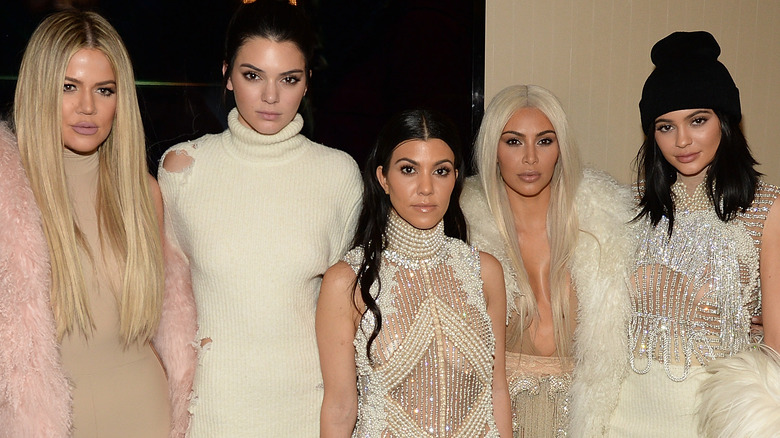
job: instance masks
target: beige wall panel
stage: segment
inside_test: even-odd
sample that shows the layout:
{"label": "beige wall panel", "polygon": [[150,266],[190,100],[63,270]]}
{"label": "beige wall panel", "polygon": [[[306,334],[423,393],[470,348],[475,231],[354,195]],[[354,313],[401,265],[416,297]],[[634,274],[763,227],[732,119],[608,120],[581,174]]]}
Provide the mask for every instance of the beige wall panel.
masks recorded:
{"label": "beige wall panel", "polygon": [[638,106],[644,81],[653,68],[649,55],[652,44],[675,30],[709,30],[722,46],[721,60],[730,70],[740,89],[744,117],[743,127],[766,180],[776,184],[780,183],[780,113],[776,106],[780,99],[780,0],[487,0],[486,19],[486,98],[488,102],[500,89],[512,84],[534,83],[548,88],[558,95],[569,115],[585,161],[609,172],[624,183],[633,180],[632,161],[642,140]]}

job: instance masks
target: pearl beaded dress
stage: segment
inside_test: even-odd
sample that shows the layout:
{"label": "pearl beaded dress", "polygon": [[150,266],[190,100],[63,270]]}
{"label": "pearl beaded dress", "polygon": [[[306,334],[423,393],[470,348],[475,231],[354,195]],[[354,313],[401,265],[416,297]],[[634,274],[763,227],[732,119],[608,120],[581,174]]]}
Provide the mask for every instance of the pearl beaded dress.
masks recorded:
{"label": "pearl beaded dress", "polygon": [[[377,298],[377,283],[370,288],[382,313],[382,328],[371,347],[371,360],[366,353],[366,346],[376,322],[371,311],[365,311],[355,338],[359,401],[357,423],[353,437],[499,437],[493,416],[492,389],[495,341],[483,294],[478,251],[460,240],[445,236],[441,222],[431,230],[420,230],[413,227],[392,211],[385,236],[386,249],[382,253],[379,277],[382,287]],[[363,259],[362,249],[357,248],[349,252],[344,259],[357,272]]]}

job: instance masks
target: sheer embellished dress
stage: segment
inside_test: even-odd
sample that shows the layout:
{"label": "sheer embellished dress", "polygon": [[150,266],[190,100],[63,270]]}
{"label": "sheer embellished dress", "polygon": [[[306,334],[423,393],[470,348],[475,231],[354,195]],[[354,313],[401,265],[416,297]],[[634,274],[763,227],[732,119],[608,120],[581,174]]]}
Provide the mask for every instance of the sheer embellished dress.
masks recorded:
{"label": "sheer embellished dress", "polygon": [[[367,342],[377,321],[369,310],[364,313],[354,340],[358,380],[358,418],[353,437],[470,437],[499,437],[493,416],[492,389],[495,341],[483,294],[478,251],[460,240],[446,237],[441,222],[431,230],[418,230],[399,217],[395,212],[391,212],[386,235],[386,248],[382,254],[379,278],[382,286],[377,301],[382,317],[381,331],[372,344],[370,359],[366,351]],[[362,249],[353,249],[343,258],[356,272],[363,260]],[[371,287],[371,293],[377,297],[377,283]]]}
{"label": "sheer embellished dress", "polygon": [[780,192],[777,187],[760,182],[751,207],[726,223],[719,219],[706,193],[704,182],[691,194],[687,193],[683,184],[678,181],[672,188],[675,205],[675,220],[672,235],[668,235],[668,221],[664,217],[655,228],[646,220],[637,224],[636,235],[638,239],[633,278],[632,303],[633,311],[628,333],[631,368],[622,387],[618,405],[612,420],[611,437],[673,436],[678,437],[697,436],[695,410],[696,389],[707,376],[703,369],[711,361],[730,356],[744,349],[750,341],[751,316],[760,311],[759,261],[763,226],[770,208]]}

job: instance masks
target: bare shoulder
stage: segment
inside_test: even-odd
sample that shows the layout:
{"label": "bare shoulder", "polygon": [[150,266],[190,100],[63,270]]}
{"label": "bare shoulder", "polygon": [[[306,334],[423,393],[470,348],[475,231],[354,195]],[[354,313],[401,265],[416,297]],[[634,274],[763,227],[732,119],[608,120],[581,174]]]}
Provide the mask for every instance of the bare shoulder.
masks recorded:
{"label": "bare shoulder", "polygon": [[499,261],[495,257],[488,253],[480,251],[479,253],[482,275],[484,281],[489,277],[503,278],[503,269]]}
{"label": "bare shoulder", "polygon": [[194,160],[192,156],[190,156],[184,148],[174,147],[165,154],[162,165],[163,169],[169,172],[181,172],[191,165]]}
{"label": "bare shoulder", "polygon": [[339,261],[328,269],[324,274],[321,289],[321,293],[340,293],[344,292],[351,293],[355,283],[356,275],[351,266],[343,261]]}

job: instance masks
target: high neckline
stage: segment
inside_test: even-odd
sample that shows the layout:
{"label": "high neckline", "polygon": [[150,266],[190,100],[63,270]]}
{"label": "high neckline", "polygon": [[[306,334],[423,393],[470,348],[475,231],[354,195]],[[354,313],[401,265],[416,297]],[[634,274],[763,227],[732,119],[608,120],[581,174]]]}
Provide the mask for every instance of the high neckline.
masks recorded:
{"label": "high neckline", "polygon": [[261,134],[244,125],[239,121],[237,108],[233,108],[228,115],[228,130],[224,134],[229,141],[223,142],[229,152],[240,159],[258,163],[272,164],[284,162],[296,157],[304,152],[308,143],[306,138],[300,132],[303,126],[303,120],[301,115],[297,114],[291,122],[276,134],[270,135]]}
{"label": "high neckline", "polygon": [[391,209],[385,234],[385,240],[386,246],[385,255],[390,261],[403,265],[408,268],[417,268],[420,263],[435,264],[442,260],[445,253],[446,238],[443,221],[441,221],[431,229],[424,230],[416,228],[403,219],[395,210]]}
{"label": "high neckline", "polygon": [[686,185],[678,179],[672,186],[672,192],[675,204],[675,209],[678,211],[695,211],[706,210],[711,207],[711,201],[710,201],[706,191],[706,181],[704,180],[696,186],[692,194],[688,193]]}
{"label": "high neckline", "polygon": [[93,173],[97,173],[99,166],[99,151],[96,151],[90,154],[84,155],[76,153],[67,148],[63,148],[63,165],[66,176],[79,176]]}

